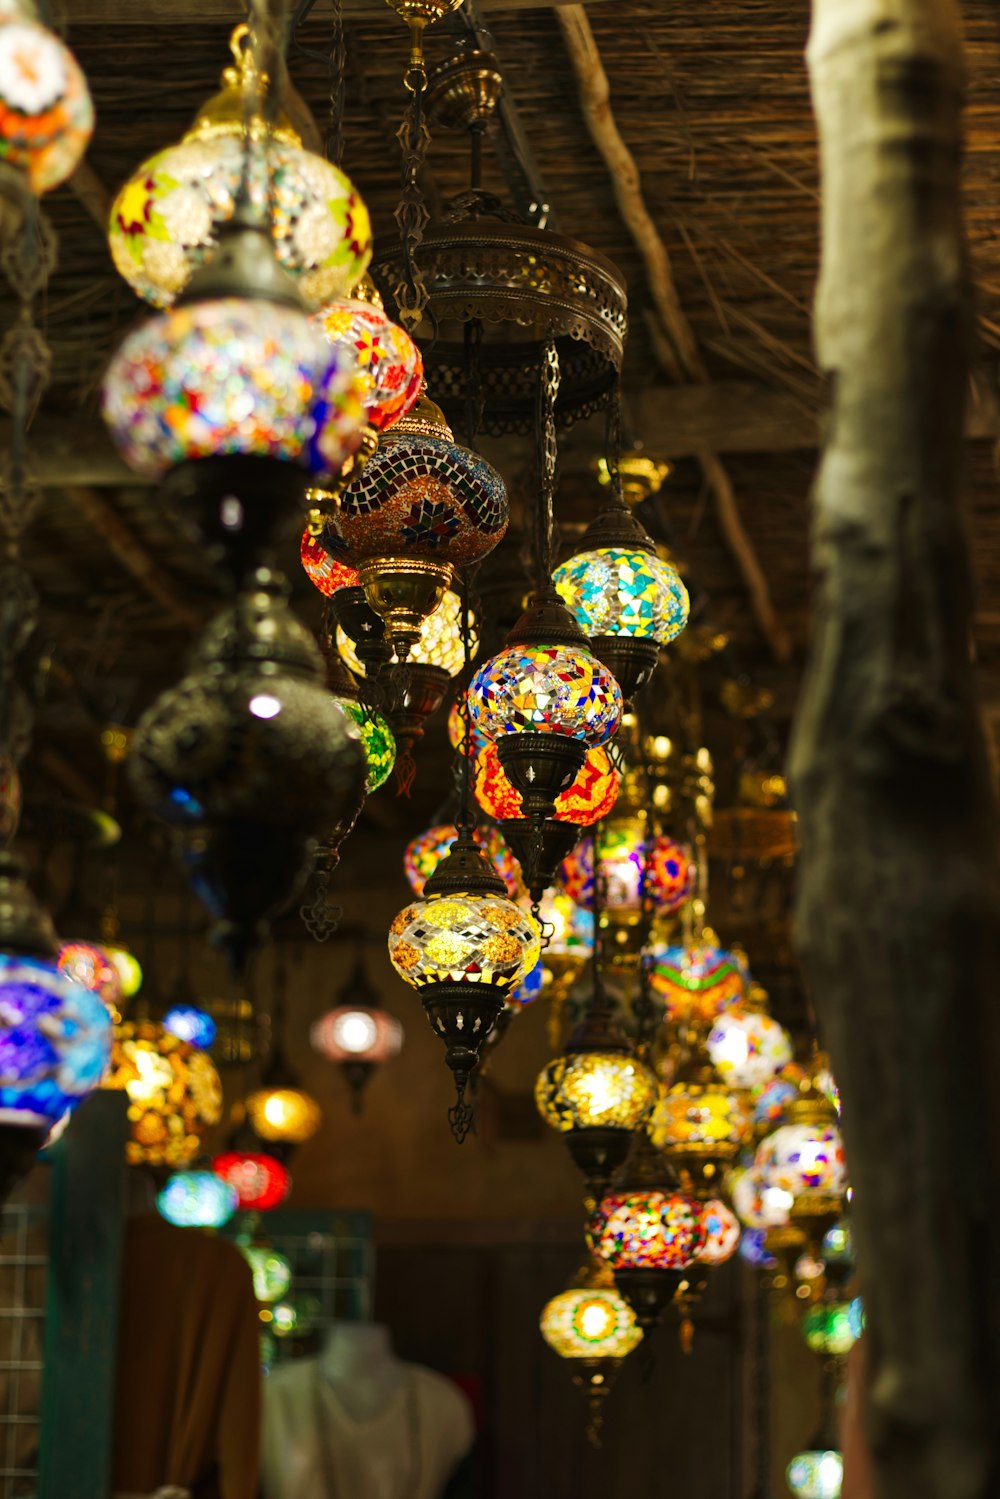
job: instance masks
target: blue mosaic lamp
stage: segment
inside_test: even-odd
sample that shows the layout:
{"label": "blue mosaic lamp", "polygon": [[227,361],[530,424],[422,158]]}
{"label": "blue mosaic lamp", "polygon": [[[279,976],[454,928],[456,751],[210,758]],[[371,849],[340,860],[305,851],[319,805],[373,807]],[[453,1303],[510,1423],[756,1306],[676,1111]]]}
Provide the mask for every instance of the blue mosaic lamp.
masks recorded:
{"label": "blue mosaic lamp", "polygon": [[660,647],[675,639],[686,627],[690,605],[687,591],[674,565],[659,558],[650,537],[620,499],[613,499],[587,528],[576,553],[556,569],[553,578],[557,591],[590,641],[595,655],[613,672],[627,701],[656,667]]}
{"label": "blue mosaic lamp", "polygon": [[235,1187],[208,1169],[174,1172],[157,1197],[157,1208],[162,1217],[176,1226],[214,1229],[223,1226],[233,1215],[239,1205],[239,1196]]}
{"label": "blue mosaic lamp", "polygon": [[215,1040],[217,1029],[215,1020],[205,1011],[195,1004],[174,1004],[163,1017],[163,1028],[199,1050],[208,1050]]}
{"label": "blue mosaic lamp", "polygon": [[59,971],[59,945],[49,919],[28,890],[21,861],[8,851],[0,851],[0,911],[4,912],[0,935],[0,1126],[25,1131],[24,1140],[42,1143],[50,1128],[99,1085],[109,1061],[113,1028],[108,1010],[98,994]]}

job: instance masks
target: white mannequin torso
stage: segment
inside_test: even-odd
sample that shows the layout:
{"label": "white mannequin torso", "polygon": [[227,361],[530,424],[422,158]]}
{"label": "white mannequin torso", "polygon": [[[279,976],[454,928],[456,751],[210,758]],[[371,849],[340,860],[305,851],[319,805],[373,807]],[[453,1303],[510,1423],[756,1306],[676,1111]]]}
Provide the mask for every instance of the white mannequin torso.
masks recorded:
{"label": "white mannequin torso", "polygon": [[429,1370],[402,1361],[394,1354],[387,1330],[372,1324],[342,1324],[333,1327],[319,1359],[298,1359],[273,1371],[266,1380],[262,1486],[263,1499],[439,1499],[452,1471],[471,1446],[474,1435],[470,1404],[452,1382]]}

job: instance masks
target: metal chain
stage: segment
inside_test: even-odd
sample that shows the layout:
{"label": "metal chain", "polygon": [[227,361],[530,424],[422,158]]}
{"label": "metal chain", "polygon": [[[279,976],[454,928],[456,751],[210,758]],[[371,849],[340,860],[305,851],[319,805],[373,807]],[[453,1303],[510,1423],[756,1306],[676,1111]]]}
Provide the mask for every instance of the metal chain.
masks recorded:
{"label": "metal chain", "polygon": [[554,500],[558,455],[555,418],[555,408],[561,380],[559,358],[554,336],[550,334],[546,340],[541,361],[536,414],[536,433],[539,493],[539,501],[536,512],[535,558],[538,590],[547,588],[551,571],[554,535]]}
{"label": "metal chain", "polygon": [[412,333],[423,318],[430,297],[416,258],[430,217],[419,180],[430,142],[430,132],[423,112],[423,100],[427,79],[423,67],[411,67],[405,76],[410,95],[397,136],[402,153],[401,194],[395,213],[404,261],[404,275],[395,288],[398,320]]}
{"label": "metal chain", "polygon": [[606,508],[617,509],[627,509],[622,489],[620,468],[621,464],[623,421],[620,372],[615,377],[607,408],[606,429],[606,449],[605,458],[609,479],[606,494]]}
{"label": "metal chain", "polygon": [[301,905],[299,913],[305,927],[314,940],[320,943],[326,942],[337,930],[343,915],[342,907],[333,905],[329,900],[330,881],[333,865],[328,847],[321,846],[316,859],[312,900]]}
{"label": "metal chain", "polygon": [[347,54],[342,6],[342,0],[332,0],[331,40],[328,64],[329,68],[330,96],[328,121],[325,144],[326,158],[339,167],[342,162],[344,146],[344,128]]}

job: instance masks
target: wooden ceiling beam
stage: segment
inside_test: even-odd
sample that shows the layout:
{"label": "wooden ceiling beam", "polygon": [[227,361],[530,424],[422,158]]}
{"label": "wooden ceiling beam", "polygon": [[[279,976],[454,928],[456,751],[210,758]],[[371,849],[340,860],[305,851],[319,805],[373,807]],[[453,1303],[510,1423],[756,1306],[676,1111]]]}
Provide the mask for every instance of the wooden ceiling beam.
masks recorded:
{"label": "wooden ceiling beam", "polygon": [[[650,388],[626,395],[630,429],[652,454],[671,459],[697,456],[706,449],[727,454],[757,454],[812,450],[818,446],[821,419],[790,394],[752,382],[718,381],[706,385]],[[97,415],[57,417],[41,413],[31,427],[29,441],[33,466],[43,487],[56,488],[78,485],[143,488],[151,482],[131,472],[116,453]],[[568,472],[579,471],[590,457],[603,450],[602,425],[583,423],[560,436],[560,466]],[[986,392],[968,406],[966,437],[1000,439],[1000,404]],[[481,444],[506,467],[532,452],[530,440],[514,437]],[[10,422],[0,419],[0,451],[10,443]]]}
{"label": "wooden ceiling beam", "polygon": [[[167,26],[221,22],[234,23],[246,19],[246,4],[241,0],[68,0],[66,7],[69,21],[74,25]],[[553,4],[568,4],[571,0],[480,0],[484,10],[490,13],[548,8]],[[391,23],[393,18],[385,0],[341,0],[344,16],[371,17],[380,13]],[[329,0],[317,0],[310,18],[321,18],[333,13]],[[583,3],[596,3],[596,0],[583,0]]]}

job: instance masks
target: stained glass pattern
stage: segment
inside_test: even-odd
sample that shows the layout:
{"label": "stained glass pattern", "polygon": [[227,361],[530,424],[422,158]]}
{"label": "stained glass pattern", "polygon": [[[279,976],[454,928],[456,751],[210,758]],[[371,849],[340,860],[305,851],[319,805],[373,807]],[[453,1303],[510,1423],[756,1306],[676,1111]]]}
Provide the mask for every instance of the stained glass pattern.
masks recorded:
{"label": "stained glass pattern", "polygon": [[430,983],[479,982],[508,992],[537,962],[540,955],[540,934],[532,917],[505,898],[491,895],[448,895],[414,903],[397,916],[390,927],[389,956],[397,972],[408,983],[418,988]]}
{"label": "stained glass pattern", "polygon": [[396,758],[396,741],[388,722],[381,714],[354,701],[338,698],[339,704],[360,730],[366,765],[367,789],[370,794],[383,785],[393,770]]}
{"label": "stained glass pattern", "polygon": [[[209,138],[190,137],[146,160],[119,192],[110,211],[109,242],[114,266],[138,295],[160,309],[171,305],[196,269],[210,261],[217,247],[219,226],[233,217],[243,169],[242,134]],[[368,210],[347,177],[330,162],[291,143],[272,139],[268,145],[266,169],[258,153],[252,160],[249,186],[252,202],[271,212],[273,241],[280,264],[297,279],[302,296],[312,308],[350,294],[370,262],[373,245]]]}
{"label": "stained glass pattern", "polygon": [[798,1095],[799,1089],[797,1077],[785,1075],[790,1069],[786,1068],[777,1076],[772,1078],[761,1086],[752,1089],[753,1111],[752,1115],[754,1124],[762,1128],[773,1127],[782,1121],[789,1106]]}
{"label": "stained glass pattern", "polygon": [[[588,826],[611,812],[617,799],[622,777],[612,765],[606,750],[599,746],[590,746],[584,764],[575,781],[556,798],[554,815],[557,820],[572,823],[578,826]],[[487,741],[475,763],[474,794],[479,805],[488,815],[497,819],[523,817],[522,797],[510,781],[500,762],[495,742]]]}
{"label": "stained glass pattern", "polygon": [[643,1336],[631,1309],[620,1294],[612,1288],[576,1288],[560,1293],[547,1303],[540,1317],[540,1330],[547,1344],[562,1358],[623,1358],[633,1351]]}
{"label": "stained glass pattern", "polygon": [[633,1055],[616,1051],[590,1051],[559,1056],[539,1073],[535,1087],[535,1101],[542,1118],[553,1128],[562,1132],[582,1128],[617,1128],[633,1131],[648,1117],[656,1100],[658,1089],[656,1079],[646,1066]]}
{"label": "stained glass pattern", "polygon": [[115,1028],[111,1064],[104,1085],[127,1092],[130,1136],[125,1148],[129,1164],[180,1167],[190,1164],[199,1153],[208,1130],[219,1122],[222,1112],[222,1090],[217,1071],[207,1053],[198,1051],[157,1023],[145,1021],[123,1023]]}
{"label": "stained glass pattern", "polygon": [[[663,834],[647,840],[647,826],[640,817],[614,818],[603,825],[598,836],[598,856],[602,877],[602,900],[608,911],[637,912],[642,909],[644,892],[648,892],[657,910],[668,912],[678,910],[694,892],[697,872],[695,864],[686,848]],[[591,836],[582,840],[559,868],[558,881],[565,893],[578,904],[590,908],[593,902],[593,876],[594,840]]]}
{"label": "stained glass pattern", "polygon": [[500,541],[508,525],[509,507],[505,486],[499,474],[480,456],[444,438],[388,432],[361,472],[346,486],[330,525],[345,543],[354,561],[399,553],[443,563],[465,564],[481,559]]}
{"label": "stained glass pattern", "polygon": [[108,1011],[100,996],[59,972],[56,961],[2,954],[0,958],[0,1123],[46,1124],[55,1122],[100,1084],[111,1050],[112,1024]]}
{"label": "stained glass pattern", "polygon": [[25,173],[32,193],[39,195],[63,182],[75,170],[85,151],[94,127],[94,111],[86,80],[75,58],[56,35],[37,22],[5,6],[0,9],[0,161]]}
{"label": "stained glass pattern", "polygon": [[581,960],[591,955],[594,938],[594,918],[592,912],[575,904],[563,893],[549,890],[543,895],[539,909],[539,919],[549,936],[542,961],[556,957],[579,956]]}
{"label": "stained glass pattern", "polygon": [[315,475],[336,473],[357,446],[364,414],[352,387],[349,363],[338,358],[315,329],[295,310],[265,302],[234,297],[188,304],[145,322],[126,336],[111,364],[103,388],[103,416],[126,462],[139,473],[156,478],[178,463],[225,454],[240,454],[278,459],[299,465]]}
{"label": "stained glass pattern", "polygon": [[[452,824],[436,824],[411,841],[404,852],[404,873],[415,894],[421,897],[426,882],[449,851],[457,836],[458,829]],[[476,842],[489,858],[496,871],[504,881],[512,899],[524,892],[517,863],[496,828],[477,828],[472,832]]]}
{"label": "stained glass pattern", "polygon": [[696,1151],[724,1159],[733,1156],[746,1137],[748,1130],[748,1119],[739,1099],[719,1085],[680,1081],[672,1086],[658,1100],[649,1125],[650,1137],[658,1149],[680,1153]]}
{"label": "stained glass pattern", "polygon": [[[465,662],[464,645],[462,637],[462,601],[457,593],[449,589],[445,593],[438,607],[423,620],[418,641],[411,649],[408,659],[412,663],[435,666],[454,676],[462,670]],[[337,646],[342,658],[354,675],[363,678],[366,674],[364,666],[358,657],[355,644],[338,625],[336,636]],[[470,612],[470,659],[475,656],[479,643],[479,638],[475,615]]]}
{"label": "stained glass pattern", "polygon": [[847,1182],[843,1146],[840,1130],[834,1125],[816,1125],[801,1123],[782,1125],[760,1143],[755,1160],[755,1169],[767,1185],[784,1190],[795,1199],[810,1195],[839,1196],[846,1192]]}
{"label": "stained glass pattern", "polygon": [[788,1221],[793,1199],[792,1194],[780,1186],[768,1184],[757,1169],[740,1168],[730,1174],[728,1181],[730,1199],[740,1219],[748,1228],[763,1229],[784,1226]]}
{"label": "stained glass pattern", "polygon": [[653,1189],[630,1192],[611,1192],[603,1197],[600,1212],[602,1220],[596,1246],[598,1254],[615,1269],[684,1269],[696,1259],[704,1247],[705,1239],[701,1205],[694,1199],[680,1193],[669,1193]]}
{"label": "stained glass pattern", "polygon": [[658,557],[628,548],[610,547],[579,553],[560,565],[553,574],[554,585],[587,636],[620,636],[654,640],[663,645],[676,638],[686,626],[690,605],[687,591],[675,568]]}
{"label": "stained glass pattern", "polygon": [[379,431],[387,429],[413,406],[419,396],[423,375],[423,363],[418,347],[404,330],[390,320],[381,308],[368,302],[345,298],[332,303],[320,310],[314,319],[332,345],[345,345],[354,350],[356,357],[355,383],[368,423]]}
{"label": "stained glass pattern", "polygon": [[300,557],[303,568],[312,584],[326,597],[331,597],[339,588],[359,586],[358,572],[347,564],[333,557],[307,529],[303,533],[300,548]]}
{"label": "stained glass pattern", "polygon": [[513,645],[487,662],[475,675],[469,689],[469,705],[474,723],[487,737],[495,740],[504,734],[527,730],[558,733],[600,746],[617,731],[623,708],[621,692],[613,675],[588,651],[564,645]]}
{"label": "stained glass pattern", "polygon": [[705,1236],[704,1245],[697,1257],[701,1263],[716,1266],[726,1262],[735,1254],[740,1243],[741,1229],[739,1219],[727,1205],[718,1199],[711,1199],[703,1205],[702,1224]]}
{"label": "stained glass pattern", "polygon": [[664,1001],[666,1019],[704,1024],[744,996],[749,977],[745,962],[739,954],[710,945],[697,944],[690,946],[674,945],[653,949],[650,977],[652,990]]}
{"label": "stained glass pattern", "polygon": [[764,1084],[792,1060],[791,1042],[784,1029],[772,1018],[765,1014],[741,1010],[734,1006],[718,1017],[707,1039],[706,1046],[713,1065],[726,1083],[731,1087],[745,1089]]}

